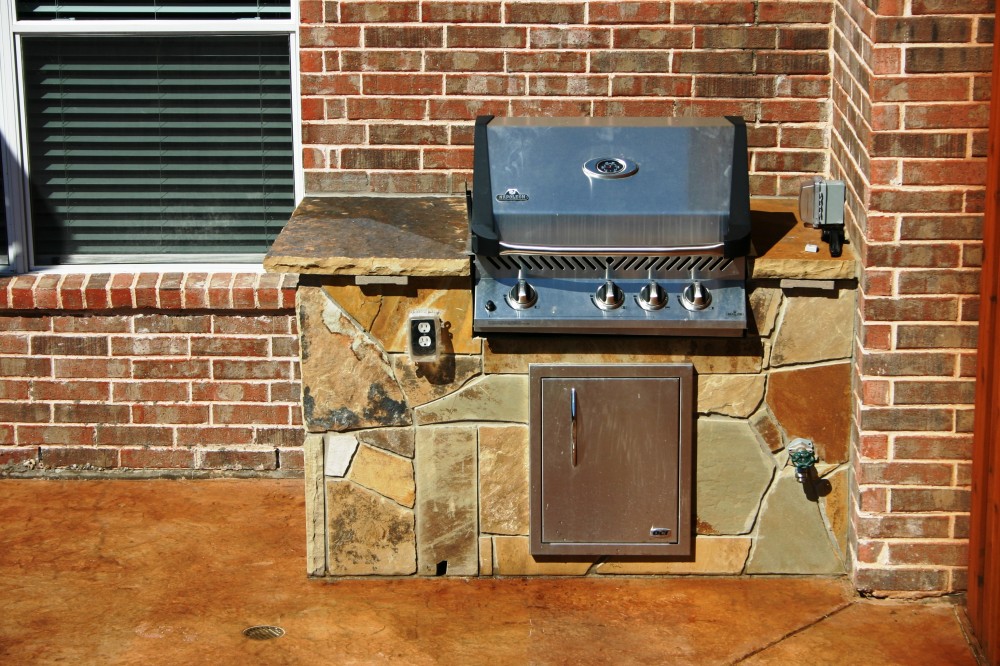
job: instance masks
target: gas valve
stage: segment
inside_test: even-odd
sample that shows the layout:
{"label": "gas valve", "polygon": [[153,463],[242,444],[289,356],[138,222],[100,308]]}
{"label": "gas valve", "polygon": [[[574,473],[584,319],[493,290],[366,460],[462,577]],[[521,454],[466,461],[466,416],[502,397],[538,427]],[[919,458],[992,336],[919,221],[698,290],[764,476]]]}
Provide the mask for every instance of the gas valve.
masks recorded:
{"label": "gas valve", "polygon": [[814,443],[810,440],[803,438],[795,438],[788,446],[789,462],[797,468],[795,474],[798,482],[802,483],[810,477],[810,472],[818,461],[815,451]]}

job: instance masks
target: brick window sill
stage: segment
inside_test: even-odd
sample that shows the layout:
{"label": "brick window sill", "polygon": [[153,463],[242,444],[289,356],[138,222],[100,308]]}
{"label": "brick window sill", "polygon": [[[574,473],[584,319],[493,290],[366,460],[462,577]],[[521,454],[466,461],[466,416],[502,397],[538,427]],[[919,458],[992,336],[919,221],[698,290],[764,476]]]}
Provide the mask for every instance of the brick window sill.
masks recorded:
{"label": "brick window sill", "polygon": [[155,309],[160,310],[288,310],[294,308],[297,275],[242,272],[140,272],[136,273],[36,273],[0,278],[0,311],[61,310],[91,311]]}

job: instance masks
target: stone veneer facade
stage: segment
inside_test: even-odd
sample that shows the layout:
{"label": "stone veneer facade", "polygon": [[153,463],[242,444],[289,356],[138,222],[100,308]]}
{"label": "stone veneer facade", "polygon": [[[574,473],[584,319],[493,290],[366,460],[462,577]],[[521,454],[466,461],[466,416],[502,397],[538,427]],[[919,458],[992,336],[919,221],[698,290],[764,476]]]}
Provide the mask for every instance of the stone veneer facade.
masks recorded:
{"label": "stone veneer facade", "polygon": [[[597,574],[839,574],[847,568],[849,414],[854,292],[848,281],[834,289],[780,288],[778,280],[757,280],[749,294],[753,322],[748,337],[705,339],[494,335],[485,339],[472,336],[469,278],[410,278],[410,286],[355,286],[352,278],[301,278],[298,296],[302,357],[310,550],[309,569],[314,575],[574,575]],[[532,362],[601,363],[693,363],[697,374],[696,537],[694,558],[600,558],[535,560],[529,553],[529,497],[528,366]],[[441,312],[446,353],[435,365],[413,364],[406,352],[406,314],[418,308]],[[787,462],[786,443],[799,435],[814,440],[819,455],[817,495],[810,498]]]}

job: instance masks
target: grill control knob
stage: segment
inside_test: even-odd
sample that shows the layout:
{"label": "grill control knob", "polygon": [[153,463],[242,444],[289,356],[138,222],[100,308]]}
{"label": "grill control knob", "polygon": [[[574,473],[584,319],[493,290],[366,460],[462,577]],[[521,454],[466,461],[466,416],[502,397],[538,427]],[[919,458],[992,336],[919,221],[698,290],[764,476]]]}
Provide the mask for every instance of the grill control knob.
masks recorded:
{"label": "grill control knob", "polygon": [[613,281],[609,279],[596,290],[595,297],[595,302],[598,307],[603,310],[613,310],[622,306],[624,302],[624,293]]}
{"label": "grill control knob", "polygon": [[711,302],[711,294],[707,288],[702,285],[700,281],[694,281],[683,290],[680,300],[682,305],[687,309],[693,311],[702,310],[708,307]]}
{"label": "grill control knob", "polygon": [[665,290],[656,282],[651,279],[640,291],[638,298],[638,303],[644,310],[651,311],[662,309],[667,304],[667,296]]}
{"label": "grill control knob", "polygon": [[537,291],[523,278],[519,278],[508,294],[507,302],[514,309],[521,310],[531,308],[537,301]]}

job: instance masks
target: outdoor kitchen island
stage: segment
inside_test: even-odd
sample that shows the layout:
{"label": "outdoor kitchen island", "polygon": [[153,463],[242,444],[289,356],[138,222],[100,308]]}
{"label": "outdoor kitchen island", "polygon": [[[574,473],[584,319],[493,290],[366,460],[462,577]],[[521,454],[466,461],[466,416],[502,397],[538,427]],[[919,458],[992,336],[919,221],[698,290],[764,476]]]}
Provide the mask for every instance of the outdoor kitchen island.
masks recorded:
{"label": "outdoor kitchen island", "polygon": [[[308,573],[316,576],[716,574],[838,574],[846,571],[851,486],[849,465],[855,266],[850,244],[839,258],[831,258],[818,230],[805,228],[796,217],[797,201],[782,199],[752,199],[753,247],[747,268],[748,330],[743,337],[683,337],[612,335],[474,333],[466,201],[456,197],[309,197],[301,203],[264,260],[267,271],[300,274],[297,301],[301,347],[307,497]],[[691,530],[695,533],[692,556],[532,556],[529,365],[605,365],[693,364],[696,386]],[[797,437],[812,440],[819,460],[805,483],[799,483],[785,447]],[[435,356],[422,360],[410,348],[411,325],[431,319]]]}

